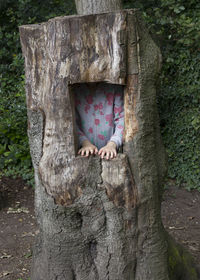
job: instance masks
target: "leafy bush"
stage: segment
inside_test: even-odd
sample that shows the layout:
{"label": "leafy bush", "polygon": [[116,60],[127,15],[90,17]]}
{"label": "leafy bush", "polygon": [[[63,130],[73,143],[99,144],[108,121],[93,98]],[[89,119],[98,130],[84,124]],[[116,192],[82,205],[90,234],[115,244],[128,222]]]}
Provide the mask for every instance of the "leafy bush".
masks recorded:
{"label": "leafy bush", "polygon": [[[198,188],[200,191],[200,167],[199,163],[200,159],[200,110],[199,106],[200,96],[199,94],[200,84],[198,80],[198,74],[200,70],[198,55],[196,50],[187,50],[185,47],[179,50],[175,53],[170,53],[163,71],[162,88],[162,95],[160,98],[160,111],[163,136],[169,157],[169,176],[176,179],[179,184],[184,183],[185,187],[189,189],[194,188]],[[165,71],[170,74],[168,77],[164,76]],[[176,56],[177,52],[180,55]]]}
{"label": "leafy bush", "polygon": [[14,177],[21,176],[31,184],[33,184],[33,170],[29,150],[28,140],[26,131],[27,129],[27,118],[25,101],[24,80],[24,62],[22,57],[19,37],[18,26],[25,24],[35,23],[45,21],[52,17],[69,14],[73,13],[74,9],[73,1],[55,0],[50,1],[44,0],[21,0],[17,1],[13,0],[6,0],[0,2],[0,10],[1,14],[0,23],[0,59],[1,63],[0,68],[0,96],[1,94],[0,103],[0,175],[12,176]]}
{"label": "leafy bush", "polygon": [[199,103],[200,99],[200,83],[199,79],[200,63],[199,43],[200,37],[200,5],[199,1],[195,0],[188,1],[184,0],[159,0],[161,1],[151,0],[147,1],[141,0],[134,3],[130,1],[125,1],[125,6],[129,8],[138,7],[142,9],[144,17],[155,39],[161,48],[163,56],[163,67],[161,77],[158,100],[161,123],[161,128],[165,146],[167,150],[169,162],[169,177],[175,178],[178,184],[183,184],[187,189],[196,188],[200,190],[200,111]]}

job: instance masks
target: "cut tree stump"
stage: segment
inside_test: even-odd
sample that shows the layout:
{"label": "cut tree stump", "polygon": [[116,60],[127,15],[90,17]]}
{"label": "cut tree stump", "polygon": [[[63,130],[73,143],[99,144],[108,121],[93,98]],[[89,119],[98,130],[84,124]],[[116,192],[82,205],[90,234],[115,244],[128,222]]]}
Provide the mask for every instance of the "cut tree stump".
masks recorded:
{"label": "cut tree stump", "polygon": [[[32,158],[35,171],[36,190],[35,207],[40,231],[37,237],[33,257],[32,280],[154,280],[165,280],[172,279],[174,266],[169,265],[168,253],[173,251],[174,261],[176,255],[172,243],[168,241],[161,221],[160,206],[163,179],[166,173],[166,158],[160,135],[155,86],[161,63],[160,49],[154,43],[146,29],[138,11],[132,10],[91,15],[58,17],[41,24],[20,26],[21,41],[25,62],[28,117],[28,131]],[[86,158],[77,156],[77,150],[74,115],[73,83],[103,82],[124,85],[125,130],[124,134],[123,153],[119,153],[115,160],[101,160],[97,155]],[[192,277],[186,280],[198,279],[195,270]],[[184,275],[188,270],[184,267]]]}

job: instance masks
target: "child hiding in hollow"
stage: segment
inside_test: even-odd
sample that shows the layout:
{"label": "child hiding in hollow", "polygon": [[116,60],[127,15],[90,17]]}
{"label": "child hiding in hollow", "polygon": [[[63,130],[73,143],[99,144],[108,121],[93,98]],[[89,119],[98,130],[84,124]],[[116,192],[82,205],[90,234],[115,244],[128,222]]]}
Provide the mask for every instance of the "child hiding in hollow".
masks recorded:
{"label": "child hiding in hollow", "polygon": [[122,145],[122,141],[124,126],[123,86],[104,83],[86,83],[82,84],[78,84],[74,85],[76,114],[76,123],[79,145],[79,149],[78,154],[88,157],[91,154],[98,154],[102,158],[111,159],[116,157],[118,148]]}

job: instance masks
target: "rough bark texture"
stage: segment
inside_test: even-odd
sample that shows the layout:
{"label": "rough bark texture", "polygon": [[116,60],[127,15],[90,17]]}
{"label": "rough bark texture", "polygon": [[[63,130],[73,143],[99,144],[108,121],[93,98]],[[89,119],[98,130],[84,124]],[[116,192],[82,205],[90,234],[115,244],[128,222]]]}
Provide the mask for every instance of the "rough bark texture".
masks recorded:
{"label": "rough bark texture", "polygon": [[80,166],[82,166],[83,175],[87,173],[88,167],[86,162],[82,162],[83,158],[75,158],[76,154],[73,117],[74,113],[73,98],[69,85],[75,83],[105,81],[112,83],[121,84],[125,84],[125,76],[126,64],[123,32],[125,32],[126,24],[126,13],[122,12],[116,14],[92,15],[85,17],[66,17],[53,19],[46,23],[39,25],[32,25],[20,28],[23,50],[26,58],[27,88],[27,105],[29,110],[36,111],[40,110],[44,116],[45,120],[44,137],[42,141],[43,149],[43,154],[39,164],[39,170],[42,181],[45,186],[47,192],[51,195],[63,205],[68,205],[73,203],[74,199],[82,193],[80,186],[84,184],[84,179],[80,174]]}
{"label": "rough bark texture", "polygon": [[118,11],[122,9],[122,5],[121,0],[99,0],[92,0],[88,1],[84,0],[75,0],[77,11],[79,15],[98,14],[98,13],[111,12]]}
{"label": "rough bark texture", "polygon": [[[60,17],[39,25],[20,26],[21,41],[25,60],[27,102],[29,122],[29,135],[31,152],[35,171],[36,189],[36,212],[40,230],[36,241],[31,280],[39,280],[164,280],[173,279],[168,268],[168,245],[160,215],[160,196],[163,178],[166,172],[166,159],[160,136],[156,98],[155,85],[161,62],[160,52],[149,35],[137,11],[129,10],[119,12],[85,16]],[[74,117],[73,94],[70,89],[70,84],[84,82],[99,82],[101,81],[124,85],[125,128],[123,154],[118,154],[116,159],[108,161],[96,157],[82,158],[76,156],[76,138],[74,134]]]}

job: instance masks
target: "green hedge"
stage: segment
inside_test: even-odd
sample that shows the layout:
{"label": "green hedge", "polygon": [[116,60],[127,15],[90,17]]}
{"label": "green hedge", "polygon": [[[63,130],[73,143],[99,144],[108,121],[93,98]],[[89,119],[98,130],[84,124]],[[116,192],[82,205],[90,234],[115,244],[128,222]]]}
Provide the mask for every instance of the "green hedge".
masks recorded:
{"label": "green hedge", "polygon": [[1,83],[0,92],[0,168],[0,175],[3,175],[15,177],[20,176],[31,184],[33,184],[33,172],[29,150],[28,140],[26,131],[27,129],[27,118],[25,102],[24,79],[24,63],[21,52],[18,28],[20,25],[36,23],[48,20],[50,18],[57,16],[71,14],[75,12],[75,7],[73,1],[68,0],[55,0],[51,1],[43,0],[6,0],[0,2],[0,59],[0,79]]}
{"label": "green hedge", "polygon": [[[178,184],[183,184],[187,189],[195,188],[200,190],[200,109],[199,105],[200,93],[199,71],[200,65],[199,60],[200,56],[198,43],[200,38],[200,5],[198,0],[162,0],[136,1],[124,0],[124,8],[140,8],[156,42],[160,45],[163,55],[163,66],[158,93],[158,100],[163,138],[169,156],[169,177],[176,179]],[[55,0],[49,1],[43,0],[4,0],[0,7],[0,59],[1,63],[0,70],[1,87],[0,92],[1,96],[0,103],[0,164],[1,174],[13,176],[21,176],[31,183],[33,176],[26,132],[26,109],[25,104],[23,59],[21,53],[18,29],[18,25],[41,22],[55,16],[71,14],[75,13],[74,1],[66,0]]]}
{"label": "green hedge", "polygon": [[159,0],[161,1],[151,0],[147,1],[141,0],[133,3],[132,5],[131,1],[124,1],[127,8],[137,7],[141,9],[154,38],[160,46],[163,56],[163,65],[158,93],[158,103],[161,123],[161,130],[164,142],[168,155],[168,176],[176,180],[177,184],[182,185],[188,189],[196,188],[200,190],[200,95],[200,81],[199,77],[200,69],[200,54],[199,50],[200,32],[200,3],[196,0]]}

